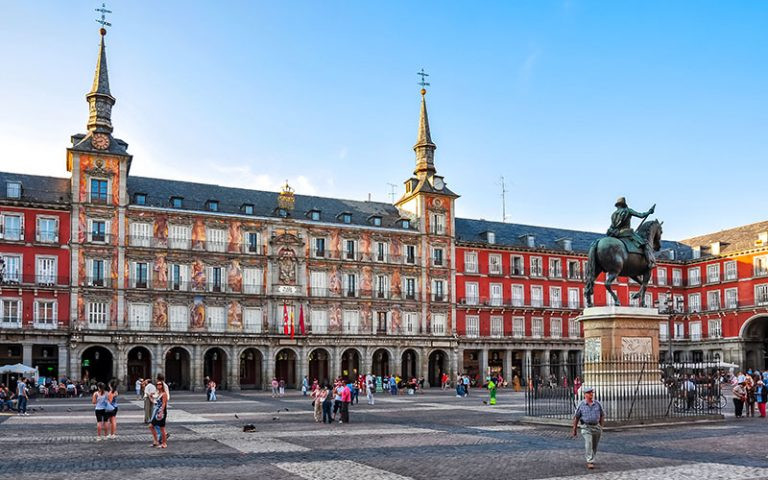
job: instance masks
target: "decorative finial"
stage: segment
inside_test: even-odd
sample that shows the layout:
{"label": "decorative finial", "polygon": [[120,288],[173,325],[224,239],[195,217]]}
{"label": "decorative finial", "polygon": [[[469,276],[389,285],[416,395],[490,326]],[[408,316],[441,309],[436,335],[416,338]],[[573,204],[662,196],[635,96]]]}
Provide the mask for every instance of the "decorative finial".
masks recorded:
{"label": "decorative finial", "polygon": [[107,32],[105,27],[109,26],[110,27],[113,25],[106,20],[106,14],[113,12],[107,9],[104,2],[101,7],[94,10],[102,14],[100,19],[96,19],[97,23],[101,24],[100,35],[105,36]]}
{"label": "decorative finial", "polygon": [[426,94],[426,89],[423,87],[430,86],[430,83],[429,83],[425,81],[429,74],[425,72],[423,68],[422,68],[420,72],[417,72],[417,75],[421,77],[421,81],[417,83],[418,85],[422,86],[421,92],[422,96]]}

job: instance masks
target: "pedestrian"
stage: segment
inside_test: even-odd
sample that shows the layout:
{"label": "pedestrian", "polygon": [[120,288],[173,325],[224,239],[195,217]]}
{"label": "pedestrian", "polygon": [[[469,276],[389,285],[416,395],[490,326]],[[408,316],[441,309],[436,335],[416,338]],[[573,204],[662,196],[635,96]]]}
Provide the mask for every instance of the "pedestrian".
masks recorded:
{"label": "pedestrian", "polygon": [[766,402],[768,402],[768,389],[764,384],[763,380],[758,380],[757,385],[755,389],[755,395],[760,417],[765,418],[766,416]]}
{"label": "pedestrian", "polygon": [[105,412],[108,420],[110,431],[106,438],[116,438],[117,426],[118,398],[117,382],[114,379],[109,386],[109,391],[107,395],[108,402],[108,406]]}
{"label": "pedestrian", "polygon": [[103,432],[105,438],[108,434],[108,423],[105,411],[106,411],[108,403],[107,392],[106,393],[104,383],[100,382],[96,385],[97,389],[92,396],[92,403],[95,408],[95,414],[97,421],[97,441],[101,441]]}
{"label": "pedestrian", "polygon": [[352,403],[355,404],[359,404],[359,396],[360,386],[358,382],[353,383],[355,384],[351,384],[347,385],[351,388],[352,398]]}
{"label": "pedestrian", "polygon": [[747,398],[747,392],[744,386],[744,382],[741,382],[734,386],[732,391],[733,395],[733,400],[735,411],[735,418],[742,418],[744,404]]}
{"label": "pedestrian", "polygon": [[303,396],[307,396],[309,389],[309,384],[308,377],[305,375],[302,381],[302,394]]}
{"label": "pedestrian", "polygon": [[216,391],[217,385],[215,381],[211,380],[209,384],[210,394],[210,401],[217,401]]}
{"label": "pedestrian", "polygon": [[[574,395],[578,395],[579,389],[581,388],[582,382],[579,376],[574,377],[573,388]],[[515,390],[518,391],[520,390]]]}
{"label": "pedestrian", "polygon": [[464,396],[468,397],[470,394],[470,380],[468,375],[463,375],[462,377],[462,381],[464,388]]}
{"label": "pedestrian", "polygon": [[324,402],[327,391],[317,388],[312,391],[311,395],[313,399],[312,403],[314,414],[314,418],[316,423],[320,422],[322,418],[323,402]]}
{"label": "pedestrian", "polygon": [[164,374],[160,373],[159,372],[156,376],[156,381],[158,382],[162,382],[163,384],[164,390],[166,397],[166,406],[167,408],[167,404],[170,400],[170,389],[168,385],[165,381],[165,379]]}
{"label": "pedestrian", "polygon": [[27,409],[28,399],[29,401],[28,389],[25,377],[21,377],[17,384],[17,407],[18,415],[23,416],[28,416]]}
{"label": "pedestrian", "polygon": [[490,379],[488,383],[489,397],[489,401],[490,405],[496,405],[497,402],[496,397],[497,390],[497,386],[496,381],[495,383],[493,379]]}
{"label": "pedestrian", "polygon": [[155,404],[153,410],[151,421],[150,430],[153,436],[153,447],[167,448],[166,418],[167,414],[168,394],[164,382],[158,381],[156,384],[157,392]]}
{"label": "pedestrian", "polygon": [[332,423],[334,416],[332,413],[334,402],[334,396],[332,391],[330,391],[327,385],[322,386],[323,394],[322,408],[323,416],[323,423]]}
{"label": "pedestrian", "polygon": [[343,389],[343,385],[341,381],[337,380],[334,387],[333,396],[333,415],[332,420],[335,421],[337,413],[341,410],[342,399],[341,396],[341,392]]}
{"label": "pedestrian", "polygon": [[207,376],[205,376],[203,381],[206,392],[206,401],[211,401],[211,394],[210,385],[211,379]]}
{"label": "pedestrian", "polygon": [[444,371],[441,375],[441,389],[444,390],[449,386],[449,378],[448,376]]}
{"label": "pedestrian", "polygon": [[692,379],[692,376],[688,376],[683,383],[683,390],[686,397],[686,410],[691,410],[694,406],[696,395],[696,386]]}
{"label": "pedestrian", "polygon": [[572,432],[573,437],[577,437],[577,427],[580,423],[581,429],[581,433],[585,442],[585,451],[586,465],[588,469],[594,469],[594,460],[604,424],[604,410],[600,403],[594,399],[594,388],[589,387],[583,387],[584,399],[576,408],[573,419]]}
{"label": "pedestrian", "polygon": [[341,417],[339,423],[349,423],[349,408],[352,401],[352,394],[350,386],[342,384],[341,391]]}
{"label": "pedestrian", "polygon": [[271,382],[272,396],[273,398],[277,396],[278,394],[279,383],[276,378],[273,377],[272,381]]}
{"label": "pedestrian", "polygon": [[367,402],[370,406],[375,404],[375,398],[374,396],[375,392],[374,377],[369,374],[366,378],[366,392]]}
{"label": "pedestrian", "polygon": [[752,376],[748,375],[746,378],[746,382],[745,386],[747,394],[746,404],[747,410],[746,416],[754,417],[755,413],[755,405],[756,401],[755,392],[756,385],[754,380]]}
{"label": "pedestrian", "polygon": [[144,397],[143,395],[144,403],[144,424],[149,424],[150,423],[154,406],[157,390],[151,378],[144,381]]}
{"label": "pedestrian", "polygon": [[282,397],[285,395],[285,388],[286,384],[284,379],[281,378],[279,381],[278,388],[279,386],[279,396]]}
{"label": "pedestrian", "polygon": [[141,378],[137,378],[137,379],[134,386],[135,388],[136,399],[138,400],[141,399],[142,380]]}

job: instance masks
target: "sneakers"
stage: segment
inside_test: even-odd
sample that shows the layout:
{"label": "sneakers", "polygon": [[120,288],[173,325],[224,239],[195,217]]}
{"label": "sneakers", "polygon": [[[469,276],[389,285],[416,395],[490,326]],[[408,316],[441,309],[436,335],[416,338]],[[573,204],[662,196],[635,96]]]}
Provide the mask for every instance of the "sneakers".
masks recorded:
{"label": "sneakers", "polygon": [[586,464],[587,469],[594,469],[594,464],[592,463],[587,463],[587,466]]}

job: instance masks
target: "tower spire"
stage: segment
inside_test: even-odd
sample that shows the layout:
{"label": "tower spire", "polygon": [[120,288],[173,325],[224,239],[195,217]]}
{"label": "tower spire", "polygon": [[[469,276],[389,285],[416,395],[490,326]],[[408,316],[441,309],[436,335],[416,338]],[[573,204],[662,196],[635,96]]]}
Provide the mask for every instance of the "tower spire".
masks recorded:
{"label": "tower spire", "polygon": [[430,76],[422,70],[416,74],[422,77],[419,83],[422,87],[421,92],[421,106],[418,130],[417,141],[413,148],[416,154],[416,168],[414,172],[417,176],[427,176],[436,173],[434,162],[434,153],[436,146],[432,141],[431,137],[425,96],[427,91],[424,87],[431,85],[425,81],[425,77]]}
{"label": "tower spire", "polygon": [[87,128],[90,133],[99,133],[112,134],[113,128],[111,121],[111,109],[115,102],[115,99],[110,92],[105,43],[106,29],[102,27],[100,30],[100,44],[93,84],[90,92],[86,95],[86,99],[89,104],[89,116]]}

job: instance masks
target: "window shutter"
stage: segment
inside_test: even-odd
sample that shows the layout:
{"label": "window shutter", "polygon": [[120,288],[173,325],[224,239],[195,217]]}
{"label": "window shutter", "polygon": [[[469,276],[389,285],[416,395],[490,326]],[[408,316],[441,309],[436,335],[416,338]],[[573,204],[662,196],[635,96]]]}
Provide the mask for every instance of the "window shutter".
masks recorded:
{"label": "window shutter", "polygon": [[22,213],[20,216],[20,230],[19,237],[20,241],[25,239],[24,232],[25,234],[25,225],[24,227],[25,221],[25,215]]}
{"label": "window shutter", "polygon": [[4,236],[4,224],[5,226],[4,219],[4,215],[0,214],[0,238],[1,240]]}
{"label": "window shutter", "polygon": [[87,226],[86,239],[88,242],[92,241],[93,221],[94,220],[88,219],[87,222]]}
{"label": "window shutter", "polygon": [[35,241],[39,242],[41,240],[40,231],[40,218],[38,217],[36,217],[35,236]]}

